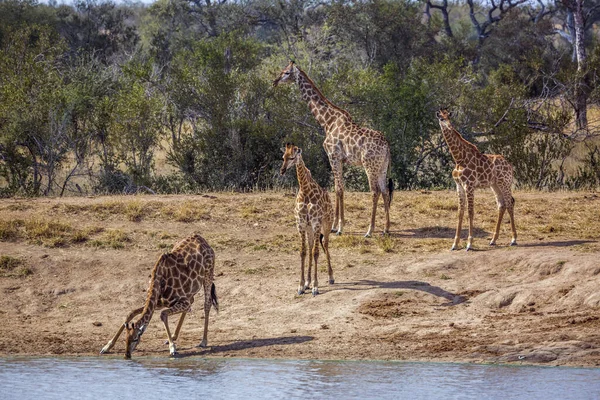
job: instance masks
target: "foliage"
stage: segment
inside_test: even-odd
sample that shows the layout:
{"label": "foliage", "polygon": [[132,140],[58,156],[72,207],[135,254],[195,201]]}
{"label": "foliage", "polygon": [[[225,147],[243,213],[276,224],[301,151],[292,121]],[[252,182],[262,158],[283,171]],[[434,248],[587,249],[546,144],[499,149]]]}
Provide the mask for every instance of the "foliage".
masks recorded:
{"label": "foliage", "polygon": [[[268,0],[201,2],[159,0],[150,5],[83,0],[71,4],[39,4],[32,0],[0,0],[0,196],[63,195],[67,193],[193,193],[207,189],[247,190],[296,186],[294,174],[279,176],[282,144],[292,141],[303,149],[303,157],[314,178],[324,187],[332,184],[329,162],[322,146],[324,133],[310,113],[294,85],[272,88],[271,82],[292,57],[333,103],[349,111],[357,123],[382,131],[392,147],[391,176],[399,188],[450,187],[453,164],[434,115],[441,106],[454,110],[454,127],[483,151],[502,154],[514,165],[517,186],[537,188],[596,187],[598,155],[593,138],[600,124],[592,118],[600,100],[598,72],[600,49],[595,40],[588,41],[588,71],[577,72],[569,26],[569,10],[557,3],[544,9],[530,4],[497,11],[498,18],[478,37],[466,2],[451,2],[447,21],[435,8],[423,19],[423,3],[403,0],[383,0],[319,2],[311,0],[280,2]],[[574,129],[574,99],[584,78],[590,121],[588,130]],[[366,176],[361,168],[345,168],[347,189],[367,190]],[[575,160],[573,141],[586,140],[587,154]],[[475,8],[483,12],[486,6],[483,2]]]}

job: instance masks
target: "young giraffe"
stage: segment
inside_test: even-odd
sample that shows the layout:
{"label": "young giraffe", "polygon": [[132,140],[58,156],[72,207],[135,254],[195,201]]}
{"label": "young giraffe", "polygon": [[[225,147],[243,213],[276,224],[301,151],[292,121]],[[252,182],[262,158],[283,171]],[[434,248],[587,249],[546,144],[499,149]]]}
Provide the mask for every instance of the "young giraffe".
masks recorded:
{"label": "young giraffe", "polygon": [[337,229],[337,235],[342,234],[344,223],[344,199],[343,164],[363,166],[367,174],[373,202],[370,225],[365,237],[370,237],[374,230],[377,205],[380,193],[383,197],[386,222],[383,233],[389,233],[390,225],[389,210],[393,192],[393,180],[385,180],[391,166],[390,145],[382,133],[365,127],[361,127],[354,123],[349,113],[330,102],[320,91],[306,74],[290,60],[289,64],[273,82],[273,86],[283,83],[296,82],[301,92],[303,100],[308,103],[309,108],[315,118],[325,131],[326,136],[323,146],[327,153],[334,176],[336,197],[335,202],[335,217],[332,227],[333,232]]}
{"label": "young giraffe", "polygon": [[501,155],[482,154],[475,145],[465,140],[453,127],[449,119],[452,115],[446,109],[438,110],[437,115],[442,132],[456,165],[452,173],[453,178],[456,183],[459,200],[458,222],[454,242],[451,250],[455,250],[459,244],[466,200],[468,209],[469,227],[469,232],[466,250],[470,250],[472,246],[472,239],[474,204],[474,190],[479,187],[490,187],[494,192],[498,206],[498,217],[495,232],[490,243],[491,247],[496,244],[504,212],[508,210],[510,218],[512,233],[512,239],[510,245],[516,245],[517,235],[514,220],[514,207],[515,201],[511,192],[513,177],[513,169],[509,162]]}
{"label": "young giraffe", "polygon": [[[328,266],[329,284],[335,284],[330,259],[329,248],[328,248],[330,229],[333,217],[333,210],[328,193],[315,182],[302,160],[301,149],[288,142],[283,150],[283,162],[280,172],[282,176],[291,166],[296,165],[297,178],[299,183],[299,188],[296,202],[295,213],[298,231],[301,237],[301,258],[300,281],[297,294],[303,294],[305,289],[309,288],[309,280],[311,276],[312,262],[314,258],[314,278],[312,282],[312,292],[313,296],[318,294],[317,264],[319,253],[318,243],[320,239],[325,252]],[[306,244],[307,240],[310,249],[307,279],[304,279],[304,270],[306,254]]]}
{"label": "young giraffe", "polygon": [[[152,271],[145,306],[132,311],[112,339],[101,349],[100,354],[106,353],[112,348],[124,329],[126,329],[126,349],[125,358],[130,358],[153,315],[154,309],[167,308],[161,312],[161,319],[166,329],[169,347],[171,355],[176,355],[175,341],[178,336],[186,314],[190,310],[193,303],[195,294],[202,288],[204,289],[204,315],[205,313],[203,340],[197,347],[206,347],[207,343],[208,324],[211,305],[218,309],[218,303],[214,282],[214,251],[200,235],[194,234],[177,243],[170,252],[161,255]],[[182,313],[173,337],[168,325],[168,317],[177,313]],[[129,326],[129,322],[138,314],[142,314],[139,320]]]}

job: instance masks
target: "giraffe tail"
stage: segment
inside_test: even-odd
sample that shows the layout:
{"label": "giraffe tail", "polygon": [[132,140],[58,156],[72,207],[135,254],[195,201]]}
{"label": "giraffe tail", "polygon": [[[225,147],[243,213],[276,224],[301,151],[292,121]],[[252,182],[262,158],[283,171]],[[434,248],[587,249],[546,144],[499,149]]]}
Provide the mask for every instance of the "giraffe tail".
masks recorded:
{"label": "giraffe tail", "polygon": [[215,308],[217,312],[219,311],[219,307],[218,300],[216,292],[216,287],[214,283],[212,283],[211,288],[211,296],[212,304]]}
{"label": "giraffe tail", "polygon": [[324,236],[321,232],[320,237],[320,243],[323,250],[324,252],[325,250],[325,248],[323,242]]}
{"label": "giraffe tail", "polygon": [[391,203],[393,198],[394,184],[392,179],[390,177],[388,180],[388,188],[390,199],[389,201],[391,205]]}

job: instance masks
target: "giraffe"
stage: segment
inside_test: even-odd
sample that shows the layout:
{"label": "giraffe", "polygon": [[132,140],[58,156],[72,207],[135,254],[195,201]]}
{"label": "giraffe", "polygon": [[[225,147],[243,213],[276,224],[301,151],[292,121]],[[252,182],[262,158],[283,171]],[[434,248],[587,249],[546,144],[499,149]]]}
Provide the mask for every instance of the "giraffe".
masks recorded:
{"label": "giraffe", "polygon": [[[153,315],[154,309],[167,308],[161,312],[160,316],[166,330],[170,352],[172,356],[176,354],[176,348],[175,341],[178,336],[186,314],[190,311],[194,300],[194,296],[203,286],[204,292],[204,330],[202,342],[196,347],[206,347],[208,330],[209,313],[212,305],[218,312],[218,303],[215,286],[213,282],[214,274],[214,251],[204,239],[198,234],[193,234],[174,245],[171,251],[160,256],[152,271],[144,307],[133,310],[126,318],[125,322],[110,341],[102,349],[99,354],[104,354],[112,348],[124,329],[126,330],[126,348],[125,359],[130,358]],[[177,313],[182,313],[173,336],[168,325],[168,317]],[[138,314],[143,314],[136,323],[128,324]]]}
{"label": "giraffe", "polygon": [[[333,271],[331,265],[328,243],[333,214],[333,210],[328,193],[315,182],[305,165],[302,158],[302,150],[288,142],[285,148],[280,149],[284,152],[280,174],[284,175],[291,166],[296,165],[297,178],[299,183],[299,188],[296,200],[295,215],[298,229],[301,239],[301,255],[300,283],[298,289],[298,295],[303,294],[308,287],[311,274],[312,262],[314,258],[314,278],[312,282],[312,296],[318,295],[317,265],[319,253],[318,243],[320,239],[326,257],[328,266],[329,284],[334,284]],[[310,250],[307,276],[304,280],[304,270],[306,254],[306,241]]]}
{"label": "giraffe", "polygon": [[517,235],[514,220],[514,208],[515,200],[511,192],[511,188],[513,180],[513,169],[511,165],[502,155],[482,154],[477,147],[463,138],[458,131],[454,129],[450,121],[451,113],[444,109],[437,111],[437,117],[445,140],[456,165],[452,173],[453,178],[456,184],[459,201],[458,220],[454,242],[451,250],[457,249],[460,239],[463,216],[466,202],[468,208],[469,228],[468,240],[466,250],[470,250],[472,246],[472,238],[474,207],[474,190],[479,187],[490,187],[495,195],[498,207],[498,217],[494,234],[489,246],[494,246],[498,237],[501,224],[505,210],[509,213],[512,232],[511,246],[516,245]]}
{"label": "giraffe", "polygon": [[304,71],[297,67],[291,60],[288,65],[273,82],[273,86],[283,83],[296,83],[301,91],[302,98],[307,104],[312,114],[325,131],[325,139],[323,146],[327,154],[334,175],[335,191],[335,216],[332,227],[332,231],[337,231],[337,235],[342,235],[344,224],[344,197],[343,164],[363,166],[366,172],[372,196],[372,208],[370,225],[365,237],[371,237],[375,226],[376,212],[379,196],[383,196],[385,215],[386,220],[383,234],[389,234],[390,225],[389,210],[393,193],[393,180],[385,180],[391,166],[390,146],[387,140],[381,132],[357,125],[352,119],[348,112],[336,106],[325,97]]}

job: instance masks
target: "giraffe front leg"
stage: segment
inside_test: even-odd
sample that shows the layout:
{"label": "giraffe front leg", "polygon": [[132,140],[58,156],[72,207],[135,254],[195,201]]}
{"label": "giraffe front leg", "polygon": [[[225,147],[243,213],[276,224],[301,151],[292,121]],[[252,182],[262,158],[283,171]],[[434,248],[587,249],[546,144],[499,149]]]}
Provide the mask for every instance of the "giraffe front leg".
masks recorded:
{"label": "giraffe front leg", "polygon": [[127,324],[137,315],[142,313],[143,309],[144,308],[140,308],[133,310],[126,318],[125,323],[121,325],[117,332],[105,346],[101,349],[100,354],[104,354],[111,350],[114,345],[118,339],[124,329],[126,324]]}
{"label": "giraffe front leg", "polygon": [[341,162],[336,160],[332,161],[330,158],[330,163],[332,167],[334,178],[336,198],[335,203],[335,215],[334,222],[332,228],[332,232],[336,232],[336,235],[340,235],[343,233],[344,221],[344,193],[343,174],[343,170]]}
{"label": "giraffe front leg", "polygon": [[474,189],[467,186],[467,203],[469,223],[469,229],[468,240],[467,244],[466,251],[472,250],[473,232],[474,210]]}
{"label": "giraffe front leg", "polygon": [[[308,289],[310,286],[310,282],[312,271],[313,261],[314,247],[314,243],[319,233],[315,234],[315,231],[309,226],[307,233],[307,240],[309,253],[308,262],[308,269],[305,284],[305,289]],[[316,271],[316,264],[315,266],[315,273]],[[313,290],[314,292],[314,285]]]}
{"label": "giraffe front leg", "polygon": [[302,295],[306,289],[305,284],[304,274],[304,270],[306,255],[306,234],[304,231],[300,231],[301,240],[300,263],[300,280],[297,293],[298,295]]}
{"label": "giraffe front leg", "polygon": [[[176,341],[179,335],[181,327],[182,327],[184,319],[186,315],[186,312],[183,312],[180,317],[179,321],[174,334],[172,338],[171,337],[171,341]],[[166,339],[165,344],[169,344],[169,340],[167,340]]]}
{"label": "giraffe front leg", "polygon": [[453,244],[451,250],[452,251],[457,249],[460,241],[462,226],[464,215],[466,200],[466,195],[463,187],[461,183],[457,180],[456,182],[458,199],[459,203],[458,214],[458,219],[457,224],[456,231]]}
{"label": "giraffe front leg", "polygon": [[315,296],[319,293],[318,288],[318,269],[319,245],[319,236],[320,229],[316,229],[317,234],[315,234],[312,243],[312,257],[314,260],[314,277],[312,283],[312,295]]}
{"label": "giraffe front leg", "polygon": [[329,232],[327,232],[324,228],[323,231],[323,239],[322,243],[323,249],[325,253],[328,267],[328,273],[329,279],[328,284],[333,285],[335,281],[334,279],[333,272],[331,264],[329,249]]}
{"label": "giraffe front leg", "polygon": [[181,300],[176,303],[171,307],[161,312],[161,321],[163,322],[167,335],[169,346],[170,355],[173,356],[177,354],[176,347],[175,343],[170,332],[168,324],[168,318],[169,316],[184,312],[189,312],[190,308],[190,304],[189,300],[185,299],[186,300]]}

